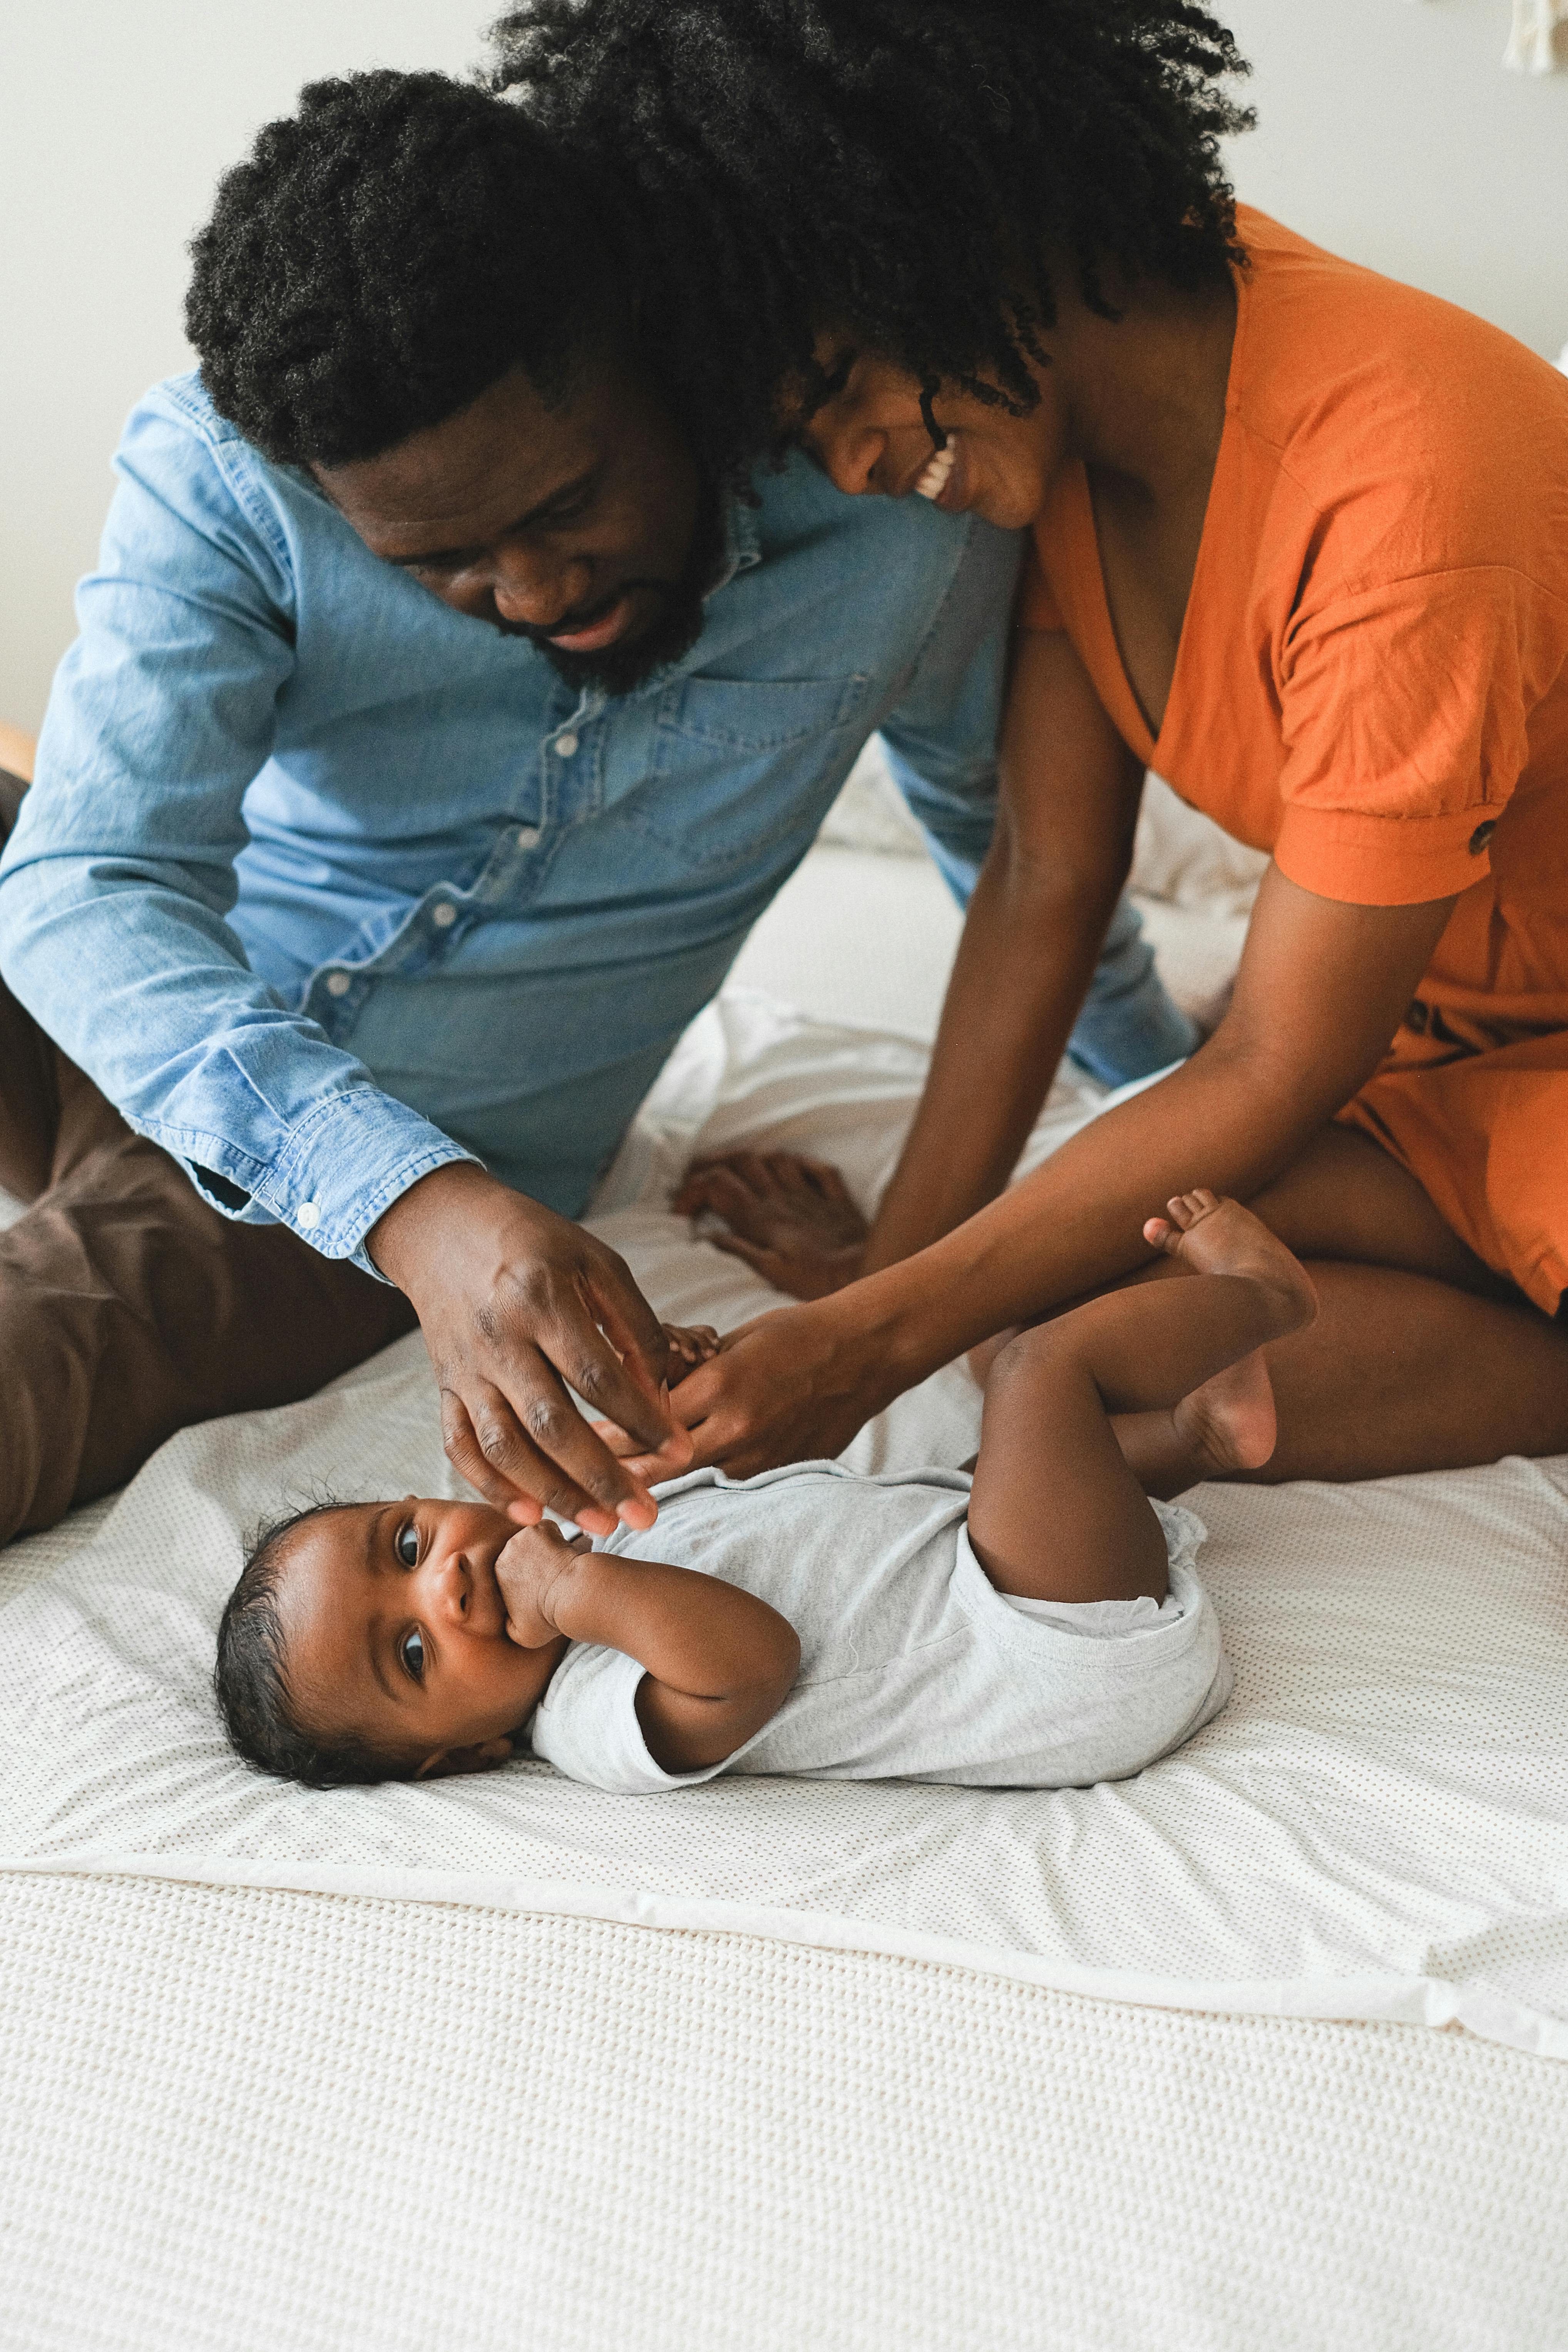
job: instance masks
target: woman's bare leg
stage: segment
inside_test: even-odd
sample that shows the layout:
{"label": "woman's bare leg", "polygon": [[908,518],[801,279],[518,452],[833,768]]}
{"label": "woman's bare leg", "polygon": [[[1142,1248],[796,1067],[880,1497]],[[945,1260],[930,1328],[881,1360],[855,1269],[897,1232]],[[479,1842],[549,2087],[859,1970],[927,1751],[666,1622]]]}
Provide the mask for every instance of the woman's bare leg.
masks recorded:
{"label": "woman's bare leg", "polygon": [[1230,1474],[1274,1482],[1304,1477],[1340,1481],[1487,1464],[1511,1454],[1536,1456],[1568,1452],[1568,1330],[1527,1304],[1482,1300],[1434,1279],[1376,1267],[1315,1261],[1309,1266],[1321,1306],[1314,1329],[1265,1349],[1279,1416],[1277,1451],[1261,1469]]}
{"label": "woman's bare leg", "polygon": [[[1196,1454],[1192,1477],[1349,1480],[1482,1465],[1513,1454],[1534,1456],[1568,1452],[1568,1323],[1547,1318],[1471,1254],[1444,1223],[1418,1181],[1368,1138],[1331,1125],[1247,1205],[1308,1265],[1321,1301],[1315,1324],[1263,1351],[1279,1413],[1277,1447],[1265,1464],[1226,1465]],[[1130,1461],[1150,1493],[1181,1492],[1184,1457],[1180,1441],[1153,1416],[1117,1423]],[[1131,1286],[1180,1275],[1180,1266],[1163,1258],[1130,1279]]]}
{"label": "woman's bare leg", "polygon": [[1021,1333],[998,1355],[990,1370],[968,1525],[976,1555],[997,1590],[1020,1596],[1073,1601],[1165,1594],[1166,1555],[1163,1533],[1121,1448],[1110,1415],[1163,1413],[1261,1345],[1309,1322],[1316,1307],[1311,1286],[1293,1256],[1247,1210],[1199,1191],[1170,1203],[1171,1222],[1151,1220],[1148,1234],[1180,1258],[1189,1272],[1184,1281],[1113,1291]]}
{"label": "woman's bare leg", "polygon": [[1452,1232],[1418,1181],[1369,1137],[1354,1129],[1331,1123],[1319,1131],[1288,1168],[1246,1203],[1298,1256],[1357,1263],[1430,1276],[1479,1297],[1512,1301],[1520,1296],[1512,1284],[1485,1265]]}
{"label": "woman's bare leg", "polygon": [[1278,1448],[1264,1467],[1235,1474],[1273,1482],[1305,1477],[1346,1480],[1489,1463],[1508,1454],[1541,1455],[1568,1451],[1568,1327],[1545,1316],[1471,1254],[1445,1223],[1418,1181],[1369,1138],[1333,1125],[1322,1131],[1287,1171],[1247,1204],[1289,1248],[1309,1261],[1321,1307],[1315,1326],[1266,1350],[1279,1414]]}

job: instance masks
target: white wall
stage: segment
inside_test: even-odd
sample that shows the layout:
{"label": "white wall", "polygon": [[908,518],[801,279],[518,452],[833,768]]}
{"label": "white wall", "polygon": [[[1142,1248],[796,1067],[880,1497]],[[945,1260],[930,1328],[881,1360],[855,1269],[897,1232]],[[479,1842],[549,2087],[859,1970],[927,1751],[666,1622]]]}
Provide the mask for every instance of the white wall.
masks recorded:
{"label": "white wall", "polygon": [[[500,0],[9,0],[0,10],[0,714],[36,728],[53,667],[71,635],[71,585],[91,561],[109,491],[107,463],[125,412],[148,383],[189,362],[179,325],[187,237],[207,213],[214,183],[263,120],[289,109],[302,80],[372,63],[461,69],[476,60]],[[1241,193],[1329,246],[1467,303],[1552,356],[1568,334],[1568,74],[1534,82],[1501,70],[1508,0],[1215,0],[1258,68],[1250,91],[1262,121],[1233,155]]]}
{"label": "white wall", "polygon": [[[1232,143],[1228,163],[1240,194],[1331,249],[1464,304],[1554,360],[1568,339],[1568,70],[1535,79],[1501,68],[1510,16],[1509,0],[1209,0],[1255,68],[1243,93],[1258,112],[1258,129]],[[1559,34],[1560,53],[1568,66],[1568,35]]]}
{"label": "white wall", "polygon": [[181,328],[188,238],[207,215],[217,176],[243,154],[260,122],[290,110],[303,81],[374,64],[462,71],[477,62],[500,0],[0,0],[0,717],[37,729],[54,667],[74,631],[70,600],[76,578],[91,564],[111,485],[107,466],[127,411],[148,384],[192,363]]}

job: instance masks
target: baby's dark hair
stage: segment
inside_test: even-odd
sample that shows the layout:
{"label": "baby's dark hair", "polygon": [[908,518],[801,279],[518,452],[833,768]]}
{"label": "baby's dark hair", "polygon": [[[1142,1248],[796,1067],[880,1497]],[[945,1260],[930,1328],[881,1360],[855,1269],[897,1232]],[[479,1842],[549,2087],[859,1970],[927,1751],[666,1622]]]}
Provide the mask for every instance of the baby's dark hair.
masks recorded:
{"label": "baby's dark hair", "polygon": [[195,237],[184,323],[216,409],[276,463],[337,465],[372,457],[454,415],[519,366],[548,401],[569,390],[576,362],[603,340],[619,307],[579,169],[522,108],[442,75],[379,69],[306,86],[295,114],[263,126],[248,158],[224,175],[210,220]]}
{"label": "baby's dark hair", "polygon": [[387,1755],[354,1739],[326,1740],[300,1725],[289,1686],[285,1647],[276,1598],[289,1538],[301,1526],[342,1507],[333,1500],[321,1500],[262,1526],[251,1537],[241,1574],[226,1605],[219,1625],[214,1679],[215,1696],[232,1747],[252,1769],[319,1789],[411,1780],[418,1768],[408,1758]]}

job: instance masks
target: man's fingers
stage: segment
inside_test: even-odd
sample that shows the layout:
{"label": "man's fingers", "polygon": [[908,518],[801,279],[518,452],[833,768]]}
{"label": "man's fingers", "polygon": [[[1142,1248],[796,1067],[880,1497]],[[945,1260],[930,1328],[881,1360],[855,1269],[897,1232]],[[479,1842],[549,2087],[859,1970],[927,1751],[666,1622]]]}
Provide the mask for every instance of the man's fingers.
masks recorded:
{"label": "man's fingers", "polygon": [[752,1189],[763,1197],[770,1196],[779,1188],[767,1155],[752,1150],[743,1150],[727,1155],[727,1165]]}
{"label": "man's fingers", "polygon": [[528,1384],[513,1378],[514,1395],[490,1381],[476,1381],[463,1397],[447,1391],[443,1397],[443,1430],[449,1459],[469,1483],[501,1510],[522,1495],[598,1534],[610,1534],[620,1520],[640,1527],[651,1525],[657,1511],[639,1483],[594,1434],[548,1366],[541,1362]]}
{"label": "man's fingers", "polygon": [[[584,1401],[611,1413],[650,1444],[656,1444],[670,1425],[658,1401],[667,1370],[668,1347],[663,1325],[643,1296],[626,1264],[615,1253],[599,1248],[591,1258],[587,1273],[588,1304],[612,1354],[595,1343],[597,1332],[574,1363],[552,1356]],[[584,1388],[576,1375],[583,1371],[593,1384]],[[574,1333],[574,1339],[588,1339],[587,1333]]]}
{"label": "man's fingers", "polygon": [[[670,1202],[676,1213],[693,1214],[712,1204],[708,1192],[715,1179],[724,1179],[753,1192],[765,1192],[773,1188],[762,1157],[754,1152],[737,1152],[693,1160]],[[757,1172],[748,1177],[747,1169]]]}
{"label": "man's fingers", "polygon": [[755,1194],[735,1170],[722,1163],[713,1163],[690,1173],[672,1203],[679,1214],[695,1215],[706,1211],[728,1213],[730,1204],[743,1204],[754,1209],[757,1204]]}
{"label": "man's fingers", "polygon": [[[769,1165],[781,1189],[797,1193],[821,1191],[818,1174],[826,1168],[826,1164],[811,1161],[798,1154],[786,1152],[770,1155]],[[827,1174],[837,1172],[826,1169]]]}
{"label": "man's fingers", "polygon": [[523,1494],[489,1462],[479,1442],[464,1399],[453,1390],[442,1389],[440,1405],[443,1443],[447,1458],[465,1481],[494,1507],[518,1520],[525,1509],[532,1515],[522,1524],[536,1524],[543,1507],[532,1492]]}
{"label": "man's fingers", "polygon": [[634,1444],[616,1423],[604,1421],[593,1423],[595,1433],[622,1462],[624,1469],[647,1486],[679,1476],[692,1464],[693,1445],[689,1433],[679,1426],[658,1450],[652,1452],[635,1450]]}
{"label": "man's fingers", "polygon": [[703,1207],[721,1217],[731,1230],[751,1240],[763,1242],[774,1221],[773,1199],[765,1201],[730,1170],[717,1170],[709,1178]]}

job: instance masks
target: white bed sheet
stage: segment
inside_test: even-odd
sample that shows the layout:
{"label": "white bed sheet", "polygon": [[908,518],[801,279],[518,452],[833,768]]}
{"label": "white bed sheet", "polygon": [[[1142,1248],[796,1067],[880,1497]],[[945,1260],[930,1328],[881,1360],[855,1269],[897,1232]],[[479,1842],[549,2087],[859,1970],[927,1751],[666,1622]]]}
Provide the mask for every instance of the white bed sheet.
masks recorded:
{"label": "white bed sheet", "polygon": [[[310,1404],[192,1430],[171,1443],[110,1510],[12,1549],[0,1563],[0,1619],[14,1689],[0,1727],[10,1864],[441,1900],[771,1937],[964,1965],[1058,1989],[1192,2009],[1464,2024],[1519,2049],[1568,2057],[1568,1465],[1505,1464],[1483,1473],[1341,1488],[1201,1491],[1215,1538],[1205,1562],[1239,1675],[1231,1708],[1184,1750],[1127,1784],[1050,1794],[734,1780],[659,1799],[607,1798],[525,1764],[490,1780],[431,1788],[310,1793],[252,1778],[226,1755],[205,1693],[213,1626],[237,1559],[238,1529],[289,1492],[451,1490],[417,1339]],[[818,1027],[742,994],[698,1024],[611,1171],[595,1214],[664,1312],[731,1324],[770,1300],[753,1276],[689,1236],[661,1205],[694,1140],[796,1142],[840,1160],[868,1199],[888,1173],[924,1063],[910,1041]],[[851,1452],[868,1468],[959,1459],[973,1446],[979,1399],[957,1368],[895,1407]],[[1097,1090],[1066,1086],[1052,1099],[1031,1160],[1094,1112]]]}
{"label": "white bed sheet", "polygon": [[0,2339],[6,2352],[1558,2352],[1568,2340],[1568,2246],[1563,2229],[1568,2070],[1458,2033],[1121,2008],[968,1971],[736,1936],[673,1934],[559,1916],[157,1882],[1,1878]]}

